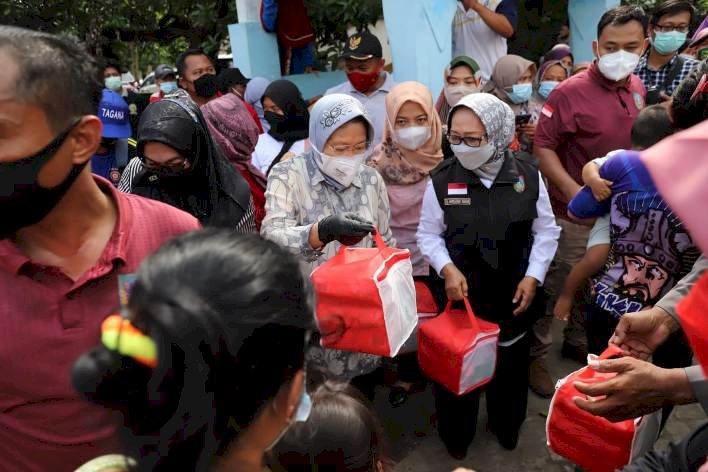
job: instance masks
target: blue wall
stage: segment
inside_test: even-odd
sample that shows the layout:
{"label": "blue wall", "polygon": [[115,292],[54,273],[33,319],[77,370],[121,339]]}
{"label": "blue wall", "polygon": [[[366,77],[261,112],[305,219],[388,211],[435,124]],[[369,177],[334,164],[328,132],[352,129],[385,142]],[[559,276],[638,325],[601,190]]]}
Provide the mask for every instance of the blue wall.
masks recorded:
{"label": "blue wall", "polygon": [[570,40],[575,62],[590,61],[594,60],[594,55],[592,51],[592,41],[596,39],[597,33],[597,25],[603,13],[608,10],[620,4],[620,0],[569,0],[568,13],[571,33]]}

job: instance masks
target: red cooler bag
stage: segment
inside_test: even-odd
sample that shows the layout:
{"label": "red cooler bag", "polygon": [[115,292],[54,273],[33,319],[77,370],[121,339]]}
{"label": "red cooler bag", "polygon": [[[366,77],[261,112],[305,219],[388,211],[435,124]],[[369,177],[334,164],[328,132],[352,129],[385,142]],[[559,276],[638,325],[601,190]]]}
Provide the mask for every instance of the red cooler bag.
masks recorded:
{"label": "red cooler bag", "polygon": [[327,348],[392,357],[396,355],[417,325],[416,298],[409,250],[386,247],[381,236],[377,233],[373,235],[377,248],[342,247],[335,256],[314,270],[311,276],[317,298],[316,317],[323,336],[322,345]]}
{"label": "red cooler bag", "polygon": [[427,285],[421,281],[415,281],[416,301],[418,323],[411,335],[402,347],[398,354],[406,354],[416,352],[418,347],[418,334],[420,326],[438,315],[438,310],[437,305],[431,292]]}
{"label": "red cooler bag", "polygon": [[[584,367],[559,380],[556,386],[556,391],[551,401],[546,426],[547,443],[551,450],[589,472],[612,472],[628,464],[632,458],[636,456],[635,450],[655,441],[657,436],[661,417],[656,415],[650,415],[640,418],[613,423],[602,417],[593,415],[577,407],[573,401],[574,397],[584,397],[573,386],[573,382],[595,383],[607,380],[617,375],[616,373],[599,373],[588,367]],[[617,356],[623,352],[618,348],[610,346],[597,358],[601,360]]]}
{"label": "red cooler bag", "polygon": [[458,395],[463,395],[490,382],[493,377],[497,360],[497,349],[499,334],[499,325],[476,318],[467,298],[463,299],[467,311],[450,309],[452,302],[448,302],[446,309],[437,317],[420,326],[418,345],[418,358],[421,369],[426,376]]}

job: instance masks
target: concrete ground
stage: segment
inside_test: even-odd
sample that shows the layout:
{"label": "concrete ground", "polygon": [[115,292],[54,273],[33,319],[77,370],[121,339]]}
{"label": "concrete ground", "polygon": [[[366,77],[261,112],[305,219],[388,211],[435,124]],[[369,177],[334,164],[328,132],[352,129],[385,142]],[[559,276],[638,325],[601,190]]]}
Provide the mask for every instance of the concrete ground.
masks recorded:
{"label": "concrete ground", "polygon": [[[387,399],[388,389],[381,389],[378,393],[375,406],[387,432],[391,456],[396,463],[395,472],[449,472],[458,467],[465,467],[480,472],[503,471],[575,471],[574,466],[563,459],[550,453],[546,445],[545,432],[545,416],[548,410],[549,400],[541,398],[529,391],[529,401],[527,418],[522,429],[519,444],[515,451],[507,451],[499,446],[495,437],[486,431],[486,409],[481,405],[477,434],[465,460],[457,461],[450,457],[438,437],[434,421],[434,404],[430,387],[424,391],[410,396],[407,403],[396,409],[390,406]],[[696,404],[677,408],[672,415],[657,446],[664,449],[669,442],[682,439],[694,428],[705,421],[705,414]],[[561,378],[581,366],[576,363],[560,357],[560,347],[562,336],[562,326],[559,321],[554,326],[554,348],[549,358],[551,373],[556,378]]]}

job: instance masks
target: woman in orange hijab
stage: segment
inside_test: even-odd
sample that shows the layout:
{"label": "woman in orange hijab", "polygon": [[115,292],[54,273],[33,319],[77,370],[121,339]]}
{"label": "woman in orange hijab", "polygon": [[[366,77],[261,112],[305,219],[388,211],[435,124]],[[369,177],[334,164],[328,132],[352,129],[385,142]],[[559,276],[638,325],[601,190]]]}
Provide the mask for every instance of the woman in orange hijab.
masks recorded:
{"label": "woman in orange hijab", "polygon": [[[429,283],[429,268],[416,244],[416,233],[420,217],[423,197],[430,172],[444,159],[441,149],[442,139],[442,128],[440,118],[434,107],[432,95],[426,86],[418,82],[410,81],[401,83],[392,88],[386,98],[387,115],[383,142],[375,148],[367,163],[381,174],[385,182],[391,209],[390,226],[399,248],[410,249],[414,277],[418,283]],[[395,407],[406,401],[412,383],[418,376],[415,354],[402,356],[398,366],[399,384],[392,389],[389,399]]]}

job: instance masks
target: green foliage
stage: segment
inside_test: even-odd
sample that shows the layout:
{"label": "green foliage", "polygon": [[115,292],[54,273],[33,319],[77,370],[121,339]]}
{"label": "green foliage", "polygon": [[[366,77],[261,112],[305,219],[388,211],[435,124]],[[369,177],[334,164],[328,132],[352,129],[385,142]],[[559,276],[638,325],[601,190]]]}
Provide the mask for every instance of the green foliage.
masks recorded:
{"label": "green foliage", "polygon": [[202,47],[211,55],[216,56],[220,46],[227,37],[227,24],[237,22],[235,0],[149,0],[12,0],[0,3],[0,24],[11,24],[48,32],[73,34],[86,43],[88,49],[97,56],[105,56],[117,58],[138,77],[159,63],[173,63],[177,54],[188,47]]}
{"label": "green foliage", "polygon": [[509,43],[509,53],[523,56],[532,61],[537,61],[547,51],[558,42],[557,40],[561,27],[567,19],[568,0],[528,0],[524,2],[516,1],[519,9],[519,19],[514,38]]}
{"label": "green foliage", "polygon": [[309,15],[317,36],[318,54],[318,60],[322,66],[330,65],[335,69],[337,60],[342,52],[347,35],[347,30],[350,26],[360,30],[371,24],[375,24],[378,20],[383,18],[382,0],[305,0]]}

